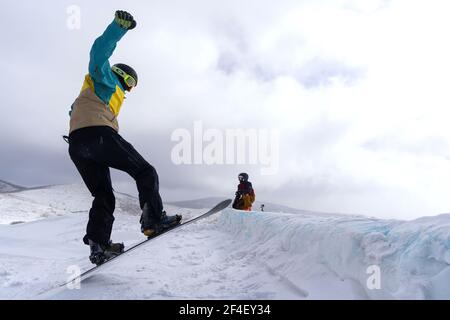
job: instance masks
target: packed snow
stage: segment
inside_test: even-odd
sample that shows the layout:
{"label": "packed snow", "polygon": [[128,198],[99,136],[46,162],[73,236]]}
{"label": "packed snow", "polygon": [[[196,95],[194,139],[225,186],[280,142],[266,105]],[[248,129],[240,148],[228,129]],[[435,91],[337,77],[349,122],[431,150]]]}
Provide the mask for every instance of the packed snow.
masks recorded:
{"label": "packed snow", "polygon": [[[91,277],[82,282],[79,289],[54,289],[74,276],[73,269],[84,271],[91,267],[88,257],[89,248],[81,243],[92,198],[83,185],[69,185],[0,194],[0,299],[450,299],[450,214],[424,218],[411,221],[383,220],[353,215],[323,214],[305,211],[283,212],[273,205],[276,212],[243,212],[230,209],[158,238],[103,267]],[[123,241],[127,247],[143,240],[140,230],[138,200],[117,192],[116,219],[113,232],[113,241]],[[203,199],[205,210],[199,201],[165,205],[169,214],[181,213],[185,219],[193,218],[211,207],[212,199]]]}

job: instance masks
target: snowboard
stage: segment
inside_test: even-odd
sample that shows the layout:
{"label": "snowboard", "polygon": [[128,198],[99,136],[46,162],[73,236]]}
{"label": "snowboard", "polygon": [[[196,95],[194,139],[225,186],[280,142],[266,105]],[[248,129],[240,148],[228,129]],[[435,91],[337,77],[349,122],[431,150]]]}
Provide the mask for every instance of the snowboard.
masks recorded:
{"label": "snowboard", "polygon": [[78,277],[67,282],[59,286],[60,288],[72,283],[76,280],[80,282],[92,276],[95,272],[99,270],[113,261],[142,246],[152,240],[170,232],[176,229],[193,223],[200,220],[208,217],[223,210],[229,206],[233,200],[228,199],[221,202],[207,212],[200,215],[190,220],[183,222],[172,227],[166,229],[157,234],[153,235],[149,237],[145,240],[134,245],[126,250],[122,253],[106,261],[102,264],[91,268],[84,272]]}

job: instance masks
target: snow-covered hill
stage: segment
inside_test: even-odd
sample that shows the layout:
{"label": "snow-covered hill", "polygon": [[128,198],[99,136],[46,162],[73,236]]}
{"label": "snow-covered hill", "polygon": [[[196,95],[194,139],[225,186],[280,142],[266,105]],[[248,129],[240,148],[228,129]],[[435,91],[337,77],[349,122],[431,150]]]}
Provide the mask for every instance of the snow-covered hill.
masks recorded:
{"label": "snow-covered hill", "polygon": [[[65,215],[69,213],[82,212],[88,211],[92,202],[92,197],[84,185],[74,185],[45,187],[30,189],[26,189],[21,192],[13,192],[0,194],[0,224],[7,224],[33,221],[50,217]],[[134,198],[123,194],[116,194],[117,201],[116,206],[116,211],[139,214],[139,207]]]}
{"label": "snow-covered hill", "polygon": [[[307,211],[294,208],[278,204],[268,202],[256,201],[253,206],[254,211],[274,212],[281,213],[289,213],[308,214],[324,216],[331,216],[342,215],[337,213],[330,214],[332,213],[315,212]],[[223,197],[210,197],[204,198],[184,201],[170,202],[168,204],[180,207],[194,209],[208,208],[212,207],[223,199]],[[265,205],[262,211],[261,209],[261,205]]]}
{"label": "snow-covered hill", "polygon": [[4,193],[17,191],[21,191],[26,189],[26,188],[1,180],[0,181],[0,193]]}
{"label": "snow-covered hill", "polygon": [[[82,270],[89,268],[88,248],[81,243],[92,198],[83,186],[71,185],[46,188],[0,195],[0,218],[4,225],[0,225],[0,299],[46,298],[61,299],[333,299],[450,299],[450,215],[424,218],[409,222],[366,218],[361,216],[327,215],[306,212],[302,213],[241,212],[230,209],[153,241],[123,258],[113,262],[97,274],[83,282],[79,291],[66,289],[39,294],[67,280],[71,275],[69,267],[77,266]],[[135,198],[117,193],[116,219],[112,239],[123,241],[127,247],[143,239],[139,231],[139,209]],[[182,213],[187,220],[201,213],[201,201],[195,200],[196,209],[171,205],[165,206],[169,213]],[[379,280],[380,289],[374,289],[372,285]],[[7,224],[15,221],[30,221],[22,224]],[[204,207],[210,207],[206,200]]]}

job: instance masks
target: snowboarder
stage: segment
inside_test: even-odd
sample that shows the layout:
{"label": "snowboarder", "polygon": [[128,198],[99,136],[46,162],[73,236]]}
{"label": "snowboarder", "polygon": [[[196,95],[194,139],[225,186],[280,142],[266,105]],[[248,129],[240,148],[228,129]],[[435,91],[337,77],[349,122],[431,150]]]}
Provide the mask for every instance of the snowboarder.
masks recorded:
{"label": "snowboarder", "polygon": [[128,31],[136,28],[136,22],[130,13],[123,11],[116,11],[114,20],[100,37],[95,40],[90,52],[89,73],[85,78],[80,94],[73,104],[70,113],[69,154],[87,187],[94,198],[89,214],[89,220],[83,242],[91,247],[90,261],[97,265],[123,252],[124,246],[120,243],[113,243],[110,238],[114,219],[115,199],[111,182],[110,167],[126,172],[136,181],[141,209],[141,232],[148,237],[180,222],[181,216],[167,216],[163,210],[163,206],[159,191],[159,184],[157,172],[134,148],[134,147],[119,135],[118,117],[126,92],[130,92],[138,84],[138,76],[133,68],[125,64],[116,64],[111,67],[109,61],[119,41]]}
{"label": "snowboarder", "polygon": [[239,182],[238,189],[235,195],[235,199],[233,203],[233,208],[239,210],[252,211],[252,206],[255,200],[255,193],[251,182],[248,181],[249,177],[247,173],[242,173],[238,175]]}

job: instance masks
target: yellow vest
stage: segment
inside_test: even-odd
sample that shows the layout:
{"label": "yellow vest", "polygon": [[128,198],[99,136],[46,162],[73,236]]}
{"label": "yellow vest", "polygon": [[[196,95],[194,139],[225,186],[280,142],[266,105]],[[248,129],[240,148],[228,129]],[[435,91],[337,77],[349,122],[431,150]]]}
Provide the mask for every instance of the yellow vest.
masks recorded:
{"label": "yellow vest", "polygon": [[86,75],[80,94],[73,104],[70,122],[70,133],[76,130],[87,127],[98,126],[107,126],[111,127],[118,132],[119,128],[117,118],[124,100],[125,94],[120,87],[116,84],[116,90],[111,97],[108,106],[95,94],[94,84],[90,76],[91,75]]}

